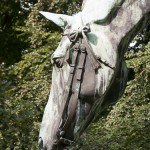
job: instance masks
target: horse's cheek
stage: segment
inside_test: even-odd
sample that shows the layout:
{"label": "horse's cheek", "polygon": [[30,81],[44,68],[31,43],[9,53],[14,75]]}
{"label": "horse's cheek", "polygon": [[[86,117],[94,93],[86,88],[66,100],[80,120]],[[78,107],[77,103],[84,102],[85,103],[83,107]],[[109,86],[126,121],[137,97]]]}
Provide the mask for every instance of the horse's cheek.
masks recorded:
{"label": "horse's cheek", "polygon": [[92,97],[97,94],[95,92],[96,82],[96,76],[95,71],[92,66],[89,59],[87,58],[89,57],[87,57],[85,65],[84,72],[82,80],[81,87],[80,95],[84,97]]}

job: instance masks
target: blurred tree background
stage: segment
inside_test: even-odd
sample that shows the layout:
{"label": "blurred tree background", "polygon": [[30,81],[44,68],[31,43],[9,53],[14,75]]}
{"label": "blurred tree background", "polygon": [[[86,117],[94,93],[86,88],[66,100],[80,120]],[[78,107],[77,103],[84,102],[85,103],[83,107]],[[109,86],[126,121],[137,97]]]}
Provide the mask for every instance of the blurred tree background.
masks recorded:
{"label": "blurred tree background", "polygon": [[[3,150],[36,150],[37,148],[38,135],[40,124],[45,106],[47,101],[50,89],[52,64],[51,66],[50,59],[51,55],[57,46],[60,40],[61,30],[52,23],[48,21],[43,17],[39,15],[38,11],[41,10],[59,13],[72,14],[79,11],[81,7],[81,0],[15,0],[11,1],[7,0],[1,0],[0,7],[0,119],[0,149]],[[90,126],[83,135],[74,149],[87,150],[146,150],[150,149],[150,85],[150,25],[142,31],[143,32],[137,35],[129,48],[126,58],[129,69],[129,79],[127,87],[123,97],[116,105],[110,107],[102,113],[102,117]]]}

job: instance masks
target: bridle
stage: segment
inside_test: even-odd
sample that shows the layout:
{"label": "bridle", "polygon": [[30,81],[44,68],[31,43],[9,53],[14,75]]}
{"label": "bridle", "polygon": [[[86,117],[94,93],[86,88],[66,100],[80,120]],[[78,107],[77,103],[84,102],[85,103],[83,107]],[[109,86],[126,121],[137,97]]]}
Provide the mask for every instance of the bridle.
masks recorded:
{"label": "bridle", "polygon": [[[98,59],[94,53],[91,46],[89,45],[86,34],[90,32],[91,32],[90,27],[90,25],[89,24],[85,25],[85,26],[81,28],[80,26],[78,29],[79,30],[73,30],[71,33],[67,34],[62,34],[62,36],[67,36],[69,39],[71,43],[72,41],[72,48],[77,42],[78,44],[79,39],[84,39],[84,43],[82,40],[81,43],[79,41],[79,45],[80,43],[83,47],[83,44],[85,48],[86,46],[86,50],[88,54],[88,56],[91,61],[93,68],[94,69],[98,69],[100,65],[99,64]],[[80,45],[79,46],[80,48]]]}
{"label": "bridle", "polygon": [[[94,70],[96,70],[101,67],[101,63],[111,68],[111,66],[110,66],[104,62],[103,62],[96,57],[92,49],[88,43],[86,36],[86,34],[90,32],[90,28],[89,25],[88,25],[83,28],[76,31],[74,31],[69,34],[63,34],[63,36],[67,36],[72,44],[69,51],[71,51],[71,55],[69,63],[70,69],[67,85],[67,87],[69,90],[69,92],[64,94],[63,100],[64,98],[65,102],[65,106],[63,109],[63,113],[61,118],[62,120],[60,124],[59,128],[57,132],[57,137],[54,142],[53,145],[53,150],[60,150],[59,146],[62,145],[66,146],[70,146],[74,144],[73,138],[74,140],[74,134],[72,138],[72,139],[67,138],[66,135],[67,130],[71,125],[75,117],[77,105],[81,87],[81,83],[83,79],[84,70],[86,58],[89,57],[89,59],[91,63]],[[75,88],[72,87],[75,80],[75,84],[76,83]],[[71,90],[74,89],[76,90]],[[75,75],[76,73],[76,77]]]}
{"label": "bridle", "polygon": [[[73,140],[71,140],[65,137],[65,135],[75,116],[76,112],[77,105],[78,101],[78,97],[80,93],[81,84],[82,78],[84,71],[85,61],[87,56],[91,58],[89,58],[92,62],[93,60],[93,65],[94,69],[98,69],[100,66],[100,64],[96,58],[96,57],[93,53],[92,55],[92,50],[90,49],[88,44],[85,38],[86,35],[85,34],[91,31],[89,26],[85,26],[84,28],[74,31],[69,34],[64,34],[61,36],[67,36],[69,39],[71,43],[70,50],[72,54],[71,55],[69,59],[70,59],[69,66],[70,66],[70,70],[67,85],[68,90],[69,88],[69,92],[64,95],[63,99],[66,101],[62,116],[62,121],[57,132],[57,138],[54,142],[53,145],[53,149],[59,149],[59,145],[63,144],[64,145],[70,146],[74,143]],[[73,80],[75,80],[77,86],[75,91],[72,91],[73,87]],[[75,79],[75,73],[77,74]]]}

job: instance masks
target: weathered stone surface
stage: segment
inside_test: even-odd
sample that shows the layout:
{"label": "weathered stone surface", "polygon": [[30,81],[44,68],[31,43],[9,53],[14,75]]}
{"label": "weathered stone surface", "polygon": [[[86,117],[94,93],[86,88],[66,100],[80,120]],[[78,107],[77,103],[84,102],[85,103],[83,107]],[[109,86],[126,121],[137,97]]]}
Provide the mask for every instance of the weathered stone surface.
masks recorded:
{"label": "weathered stone surface", "polygon": [[[68,34],[73,32],[76,30],[81,31],[84,26],[88,23],[90,26],[91,32],[83,36],[87,41],[91,47],[96,57],[101,59],[101,68],[98,69],[96,75],[96,81],[95,90],[99,95],[90,99],[95,102],[86,118],[82,122],[76,136],[80,135],[91,122],[96,118],[98,118],[102,110],[111,103],[115,103],[121,96],[125,88],[126,83],[127,79],[127,70],[125,62],[123,57],[125,53],[130,42],[135,35],[147,25],[150,19],[149,15],[150,11],[150,4],[149,0],[93,0],[84,0],[81,12],[73,16],[68,16],[66,15],[41,12],[44,16],[55,23],[62,28],[65,28],[64,34]],[[66,88],[69,72],[70,67],[66,61],[66,54],[70,47],[71,43],[67,36],[63,36],[61,41],[58,47],[54,53],[52,57],[55,63],[54,63],[52,78],[52,84],[50,96],[47,104],[44,113],[39,136],[43,139],[43,147],[48,150],[51,150],[55,139],[56,139],[56,133],[58,129],[61,122],[61,117],[66,100],[63,98],[64,93],[70,90]],[[62,68],[57,68],[56,63],[61,63],[63,59],[63,64]]]}

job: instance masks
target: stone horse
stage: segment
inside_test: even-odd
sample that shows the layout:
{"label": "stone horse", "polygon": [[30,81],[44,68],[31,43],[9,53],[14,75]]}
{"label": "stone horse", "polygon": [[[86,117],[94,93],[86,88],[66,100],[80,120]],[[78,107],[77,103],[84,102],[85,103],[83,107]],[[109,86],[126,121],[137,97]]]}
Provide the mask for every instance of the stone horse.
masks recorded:
{"label": "stone horse", "polygon": [[91,122],[100,117],[100,113],[109,105],[116,102],[122,95],[126,85],[128,72],[124,58],[124,56],[129,44],[135,35],[143,29],[149,22],[150,16],[150,1],[148,0],[83,0],[82,11],[72,16],[61,14],[57,14],[41,11],[40,13],[60,27],[64,30],[60,44],[55,51],[52,56],[53,69],[51,90],[48,102],[45,109],[39,135],[39,144],[41,150],[62,150],[74,143],[73,141],[79,138],[79,137]]}

